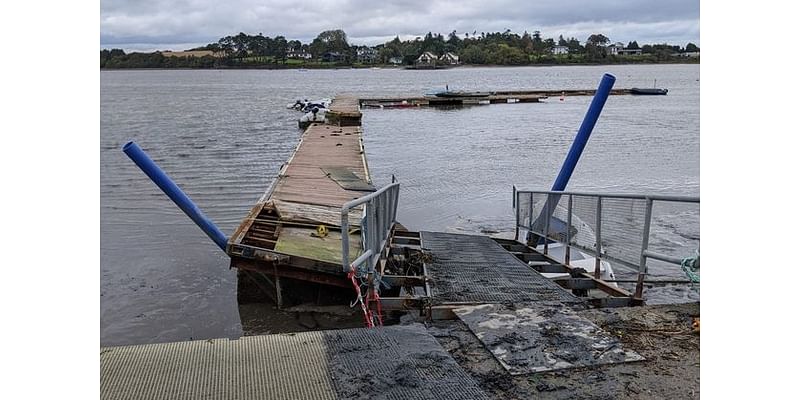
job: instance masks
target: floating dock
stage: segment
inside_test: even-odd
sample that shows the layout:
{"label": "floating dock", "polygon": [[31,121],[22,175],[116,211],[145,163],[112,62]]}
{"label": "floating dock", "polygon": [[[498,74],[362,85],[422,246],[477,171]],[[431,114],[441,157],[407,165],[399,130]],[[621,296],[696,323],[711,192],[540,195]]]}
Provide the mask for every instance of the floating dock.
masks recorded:
{"label": "floating dock", "polygon": [[[444,97],[438,97],[434,95],[421,96],[412,94],[408,95],[377,97],[358,97],[359,106],[371,108],[397,108],[431,106],[470,105],[495,104],[534,103],[540,102],[551,97],[570,96],[591,96],[595,94],[595,90],[588,89],[586,90],[528,90],[506,91],[494,91],[486,96]],[[632,89],[612,89],[610,95],[628,95],[633,94]]]}

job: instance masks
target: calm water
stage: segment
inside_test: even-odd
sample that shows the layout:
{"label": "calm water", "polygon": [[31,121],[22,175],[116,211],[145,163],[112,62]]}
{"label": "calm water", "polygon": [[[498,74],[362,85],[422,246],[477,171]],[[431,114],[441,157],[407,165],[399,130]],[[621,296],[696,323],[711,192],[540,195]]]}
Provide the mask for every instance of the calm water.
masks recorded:
{"label": "calm water", "polygon": [[[574,89],[595,88],[604,72],[615,74],[618,88],[659,86],[669,88],[669,95],[649,97],[611,96],[571,181],[569,190],[700,195],[699,65],[638,66],[503,68],[467,68],[439,71],[371,70],[271,71],[101,71],[101,345],[114,345],[239,336],[241,329],[236,301],[236,275],[224,254],[148,180],[120,150],[126,141],[135,139],[226,233],[231,233],[273,179],[301,136],[296,124],[299,114],[284,107],[298,98],[331,97],[340,91],[373,94],[422,93],[449,85],[451,89],[496,90],[530,88]],[[565,102],[482,106],[448,110],[444,109],[364,110],[365,144],[374,181],[383,185],[395,174],[402,184],[399,220],[409,228],[474,232],[499,231],[501,235],[513,232],[511,185],[532,189],[549,189],[591,100],[587,97],[568,97]],[[699,215],[690,212],[680,224],[669,226],[679,238],[699,235]],[[652,294],[666,301],[697,297],[696,291]],[[665,234],[664,243],[675,242]]]}

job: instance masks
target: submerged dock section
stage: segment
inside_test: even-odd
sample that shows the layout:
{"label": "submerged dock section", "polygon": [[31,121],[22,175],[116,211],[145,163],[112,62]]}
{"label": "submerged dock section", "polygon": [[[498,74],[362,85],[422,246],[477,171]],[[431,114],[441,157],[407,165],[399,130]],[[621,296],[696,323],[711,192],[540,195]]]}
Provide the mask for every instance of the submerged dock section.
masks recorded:
{"label": "submerged dock section", "polygon": [[289,160],[284,164],[272,185],[254,206],[229,240],[227,252],[231,257],[231,267],[254,273],[269,286],[275,287],[279,298],[280,277],[285,277],[336,286],[349,287],[342,270],[341,235],[350,235],[351,255],[359,255],[362,243],[358,234],[363,207],[352,209],[350,232],[340,232],[341,205],[374,191],[364,150],[360,125],[361,115],[356,98],[338,95],[331,106],[330,123],[315,123],[306,129]]}

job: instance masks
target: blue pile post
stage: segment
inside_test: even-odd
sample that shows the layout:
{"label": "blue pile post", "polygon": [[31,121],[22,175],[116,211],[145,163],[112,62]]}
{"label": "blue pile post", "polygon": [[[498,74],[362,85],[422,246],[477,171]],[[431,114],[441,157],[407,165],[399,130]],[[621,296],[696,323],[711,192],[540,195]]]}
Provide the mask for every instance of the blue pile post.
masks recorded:
{"label": "blue pile post", "polygon": [[196,205],[157,165],[136,143],[131,141],[123,146],[123,151],[162,191],[224,251],[226,250],[228,239],[224,233],[207,217],[202,212]]}
{"label": "blue pile post", "polygon": [[[567,185],[594,128],[614,84],[616,79],[612,74],[604,74],[593,99],[558,175],[550,191],[564,191]],[[539,216],[531,228],[532,229],[546,226],[545,222],[551,218],[560,199],[561,195],[549,195],[547,200]],[[549,232],[545,232],[545,237],[548,233]]]}

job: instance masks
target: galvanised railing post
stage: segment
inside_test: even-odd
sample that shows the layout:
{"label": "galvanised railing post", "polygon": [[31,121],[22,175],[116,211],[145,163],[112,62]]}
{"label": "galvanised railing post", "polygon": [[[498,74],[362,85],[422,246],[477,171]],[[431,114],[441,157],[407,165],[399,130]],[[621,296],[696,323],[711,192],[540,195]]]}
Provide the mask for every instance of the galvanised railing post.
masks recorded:
{"label": "galvanised railing post", "polygon": [[573,204],[573,196],[569,194],[568,199],[567,216],[566,239],[566,249],[564,259],[564,264],[568,266],[570,262],[571,240],[572,214]]}
{"label": "galvanised railing post", "polygon": [[518,240],[519,234],[519,211],[517,208],[517,190],[515,185],[512,185],[512,208],[515,214],[515,232],[514,241]]}
{"label": "galvanised railing post", "polygon": [[[532,218],[533,210],[533,192],[529,192],[529,210],[528,233],[528,238],[526,238],[526,243],[529,244],[530,242],[530,236],[532,231],[533,221],[533,216]],[[538,241],[538,235],[537,237],[537,243]]]}
{"label": "galvanised railing post", "polygon": [[374,252],[375,246],[376,248],[375,239],[376,235],[380,233],[380,229],[377,225],[376,216],[376,212],[374,203],[371,199],[367,204],[368,213],[369,217],[368,226],[373,227],[373,233],[369,234],[367,238],[368,242],[367,249],[371,250],[373,254],[369,257],[369,264],[367,267],[367,273],[370,273],[375,260],[374,259],[375,255]]}
{"label": "galvanised railing post", "polygon": [[[349,272],[349,214],[349,210],[343,210],[341,217],[341,238],[342,242],[343,264],[343,272]],[[362,231],[363,233],[363,226]]]}
{"label": "galvanised railing post", "polygon": [[600,272],[602,252],[601,237],[602,213],[602,196],[597,196],[596,215],[596,231],[595,233],[596,247],[595,268],[594,275],[596,279],[599,279],[601,274]]}
{"label": "galvanised railing post", "polygon": [[646,200],[646,206],[644,226],[642,241],[641,253],[639,271],[636,289],[635,288],[634,298],[641,299],[643,294],[643,285],[645,276],[647,272],[647,256],[645,252],[648,248],[653,204],[653,200],[649,196]]}
{"label": "galvanised railing post", "polygon": [[[548,243],[550,221],[554,211],[555,211],[555,207],[553,207],[550,200],[552,196],[548,195],[548,197],[543,207],[547,208],[546,212],[547,217],[544,222],[544,249],[543,253],[547,256],[549,250]],[[552,206],[553,210],[549,210]]]}

